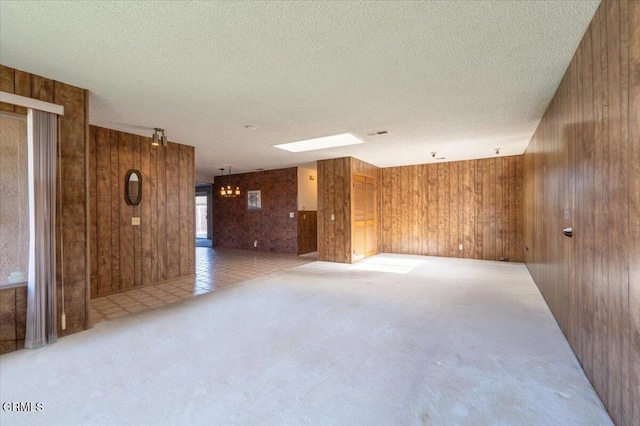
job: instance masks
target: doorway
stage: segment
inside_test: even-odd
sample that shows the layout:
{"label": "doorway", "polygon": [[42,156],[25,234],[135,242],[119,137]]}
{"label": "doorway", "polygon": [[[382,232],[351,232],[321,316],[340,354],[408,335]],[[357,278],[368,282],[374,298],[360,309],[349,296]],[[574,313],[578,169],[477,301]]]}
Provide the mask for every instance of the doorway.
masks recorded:
{"label": "doorway", "polygon": [[197,182],[195,190],[195,213],[196,247],[212,247],[212,204],[212,185],[208,183]]}
{"label": "doorway", "polygon": [[377,245],[376,238],[376,198],[375,181],[373,178],[361,175],[353,175],[353,196],[352,227],[353,231],[352,238],[353,255],[351,260],[355,262],[375,254]]}

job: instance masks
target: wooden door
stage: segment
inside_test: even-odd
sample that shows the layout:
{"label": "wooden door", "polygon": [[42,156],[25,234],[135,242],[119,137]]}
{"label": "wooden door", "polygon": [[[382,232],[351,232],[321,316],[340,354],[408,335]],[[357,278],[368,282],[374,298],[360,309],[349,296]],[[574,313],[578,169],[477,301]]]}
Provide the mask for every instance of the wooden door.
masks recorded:
{"label": "wooden door", "polygon": [[371,178],[359,175],[354,175],[353,180],[353,198],[352,221],[352,262],[358,261],[376,253],[377,244],[376,239],[376,212],[375,181]]}

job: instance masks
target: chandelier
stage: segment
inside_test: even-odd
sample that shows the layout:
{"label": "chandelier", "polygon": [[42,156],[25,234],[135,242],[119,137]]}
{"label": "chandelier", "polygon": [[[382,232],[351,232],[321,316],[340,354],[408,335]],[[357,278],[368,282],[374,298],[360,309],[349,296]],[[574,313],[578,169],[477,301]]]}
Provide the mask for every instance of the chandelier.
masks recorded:
{"label": "chandelier", "polygon": [[[230,185],[225,186],[221,186],[220,191],[220,196],[226,198],[231,198],[240,195],[240,190],[238,186],[235,187],[234,191]],[[227,183],[230,183],[231,170],[231,166],[230,165],[228,175],[229,179],[228,179]],[[224,177],[224,168],[220,168],[221,173],[221,177]]]}

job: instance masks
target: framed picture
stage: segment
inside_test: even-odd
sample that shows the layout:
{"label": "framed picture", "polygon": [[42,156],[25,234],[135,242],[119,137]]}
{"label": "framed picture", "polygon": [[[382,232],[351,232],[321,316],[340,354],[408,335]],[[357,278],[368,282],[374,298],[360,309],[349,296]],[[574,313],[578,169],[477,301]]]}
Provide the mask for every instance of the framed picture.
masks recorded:
{"label": "framed picture", "polygon": [[250,210],[261,210],[261,190],[251,190],[247,191],[247,209]]}

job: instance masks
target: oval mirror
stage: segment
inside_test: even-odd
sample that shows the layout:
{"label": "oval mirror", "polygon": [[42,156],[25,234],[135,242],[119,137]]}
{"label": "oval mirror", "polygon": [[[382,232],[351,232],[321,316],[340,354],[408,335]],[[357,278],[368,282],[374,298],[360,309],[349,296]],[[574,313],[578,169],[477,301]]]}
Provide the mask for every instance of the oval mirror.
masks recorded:
{"label": "oval mirror", "polygon": [[128,205],[136,206],[140,203],[141,199],[141,175],[138,170],[130,169],[127,173],[125,180],[125,200]]}

